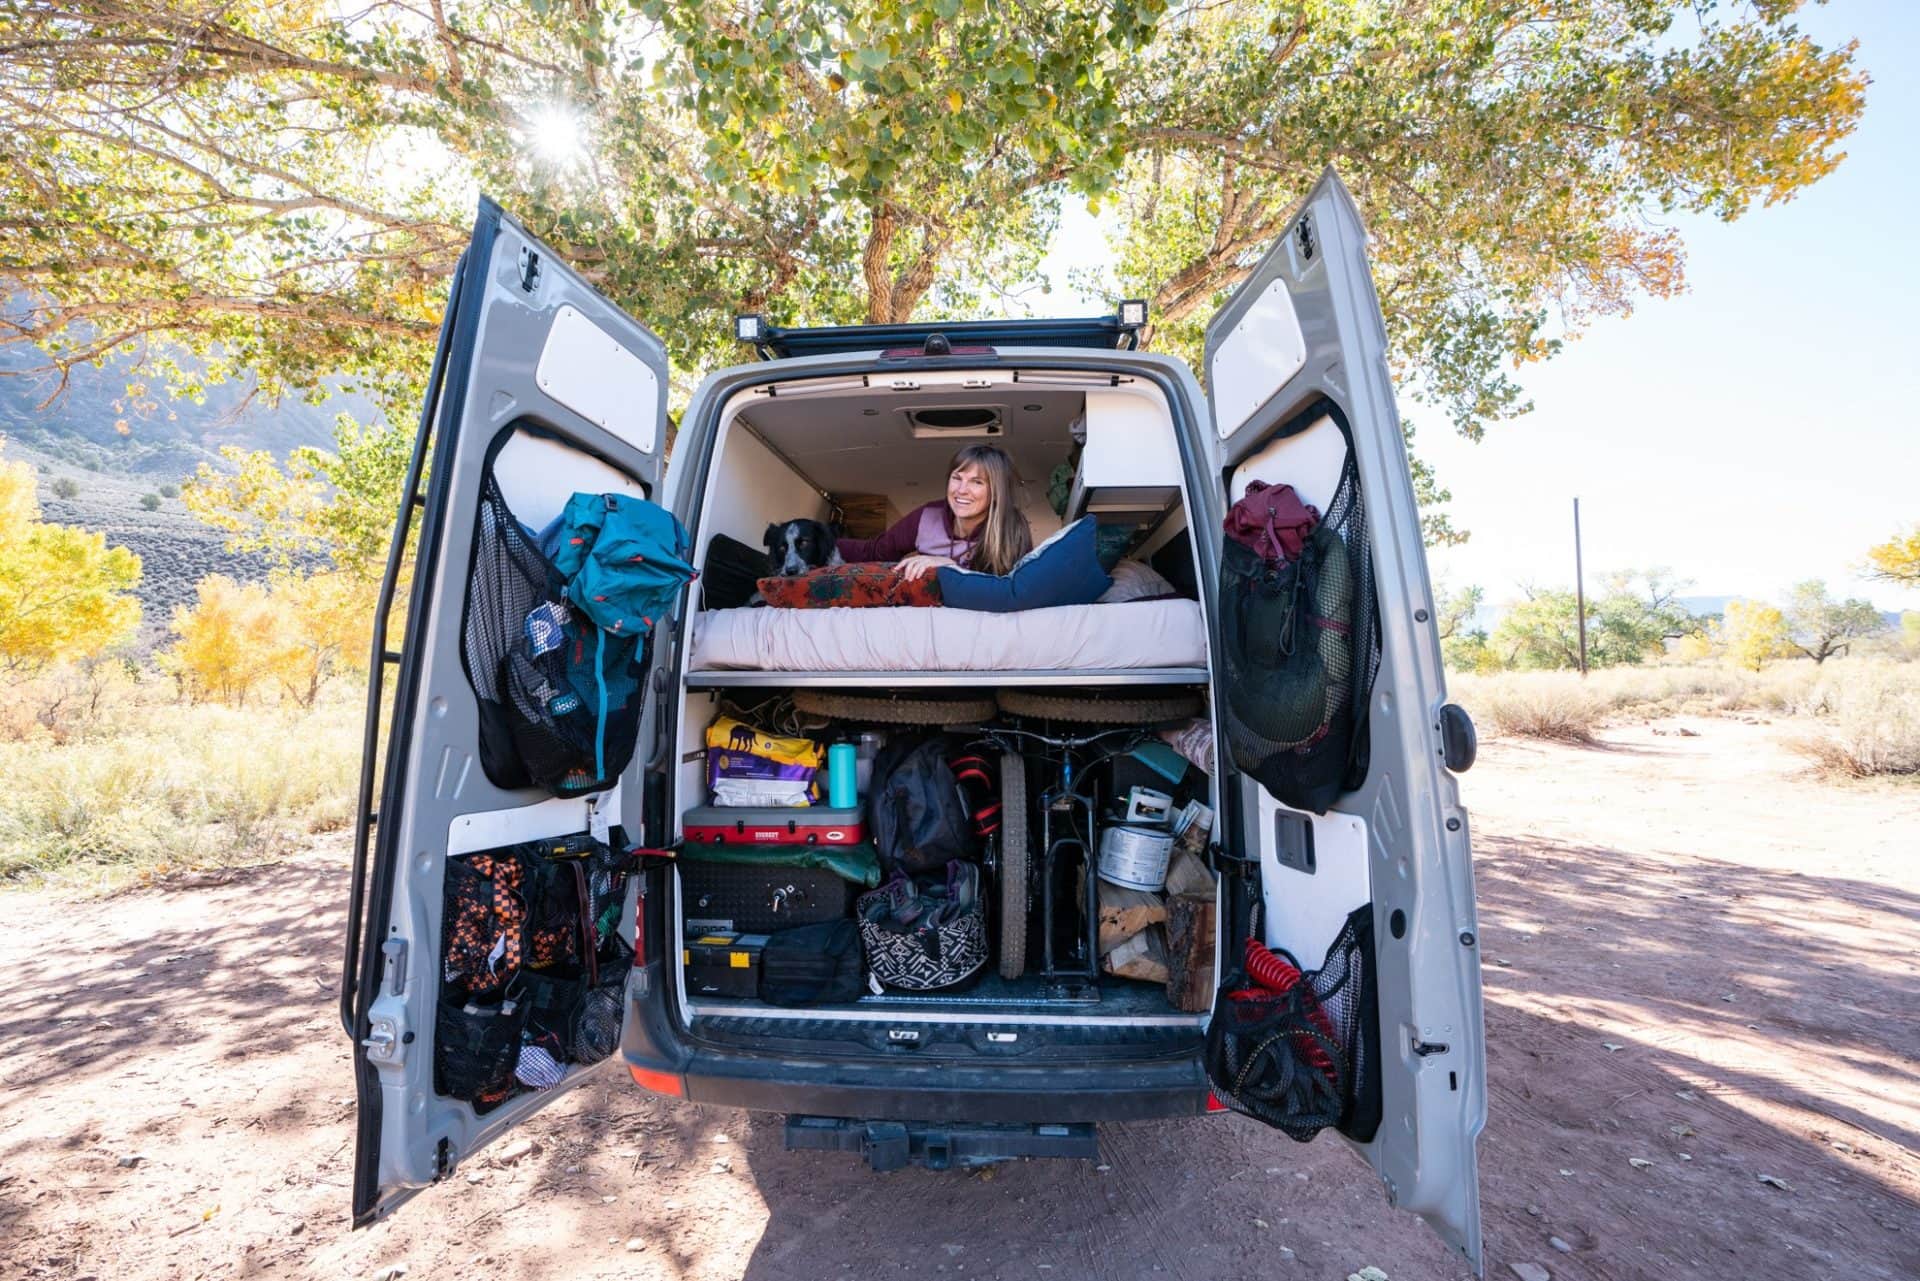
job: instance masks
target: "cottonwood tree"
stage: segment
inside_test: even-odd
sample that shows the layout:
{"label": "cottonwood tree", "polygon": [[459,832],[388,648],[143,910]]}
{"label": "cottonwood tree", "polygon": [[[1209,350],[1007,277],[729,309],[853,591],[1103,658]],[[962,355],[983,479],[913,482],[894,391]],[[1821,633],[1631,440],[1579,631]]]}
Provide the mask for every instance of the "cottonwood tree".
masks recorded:
{"label": "cottonwood tree", "polygon": [[1793,586],[1783,612],[1793,647],[1820,665],[1830,658],[1847,653],[1854,641],[1884,630],[1886,625],[1878,610],[1867,600],[1856,598],[1837,600],[1832,597],[1826,584],[1819,580],[1808,580]]}
{"label": "cottonwood tree", "polygon": [[[1115,285],[1153,300],[1156,346],[1191,354],[1203,319],[1247,270],[1323,166],[1338,165],[1366,214],[1393,359],[1403,384],[1471,436],[1527,407],[1512,366],[1548,357],[1591,320],[1681,288],[1684,247],[1661,219],[1678,210],[1729,218],[1790,197],[1834,168],[1864,100],[1852,44],[1825,48],[1792,25],[1797,0],[1434,0],[1389,6],[1365,0],[1125,0],[1097,6],[998,5],[986,0],[798,0],[791,4],[639,0],[628,6],[464,0],[20,0],[0,34],[0,269],[14,286],[0,337],[39,343],[59,369],[139,345],[176,390],[248,370],[270,396],[340,376],[398,407],[416,393],[476,187],[496,195],[615,300],[660,329],[681,375],[730,352],[727,316],[762,308],[788,322],[876,321],[974,312],[1031,278],[1064,198],[1103,200],[1118,210]],[[1421,467],[1423,497],[1445,496]],[[1430,509],[1429,536],[1452,533]]]}
{"label": "cottonwood tree", "polygon": [[1757,672],[1769,661],[1791,656],[1794,651],[1786,618],[1780,609],[1764,602],[1737,599],[1728,601],[1719,630],[1721,640],[1727,660],[1740,668]]}
{"label": "cottonwood tree", "polygon": [[141,558],[125,548],[107,544],[104,534],[40,520],[35,469],[26,462],[0,459],[0,671],[12,677],[32,674],[56,663],[76,662],[105,654],[131,639],[142,617],[139,602],[131,593],[141,579]]}
{"label": "cottonwood tree", "polygon": [[1868,575],[1877,579],[1901,585],[1920,585],[1920,523],[1908,532],[1871,547],[1868,552]]}
{"label": "cottonwood tree", "polygon": [[[1587,657],[1590,668],[1642,663],[1662,655],[1667,640],[1680,638],[1697,626],[1676,598],[1682,586],[1663,568],[1649,571],[1621,571],[1607,575],[1605,590],[1587,598]],[[1579,601],[1573,590],[1522,587],[1523,599],[1510,608],[1489,639],[1489,646],[1506,666],[1533,669],[1571,668],[1579,666]]]}

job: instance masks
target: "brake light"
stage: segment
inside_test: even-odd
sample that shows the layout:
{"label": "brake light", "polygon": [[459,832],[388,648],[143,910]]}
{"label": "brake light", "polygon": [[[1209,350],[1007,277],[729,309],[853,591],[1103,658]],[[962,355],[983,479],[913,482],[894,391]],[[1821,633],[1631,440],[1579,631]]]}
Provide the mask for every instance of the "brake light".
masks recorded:
{"label": "brake light", "polygon": [[684,1079],[677,1074],[645,1068],[630,1064],[630,1072],[636,1083],[645,1090],[674,1097],[684,1097],[685,1091]]}

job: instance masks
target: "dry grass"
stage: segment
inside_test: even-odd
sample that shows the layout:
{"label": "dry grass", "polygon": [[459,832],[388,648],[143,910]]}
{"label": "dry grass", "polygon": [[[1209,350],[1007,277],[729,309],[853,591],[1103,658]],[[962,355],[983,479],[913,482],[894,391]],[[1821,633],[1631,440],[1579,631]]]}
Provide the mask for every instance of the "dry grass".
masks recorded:
{"label": "dry grass", "polygon": [[1590,742],[1596,729],[1606,723],[1671,716],[1751,713],[1805,719],[1807,732],[1795,745],[1824,771],[1854,777],[1920,774],[1920,664],[1886,657],[1846,658],[1818,666],[1806,661],[1776,663],[1757,674],[1715,664],[1665,664],[1599,670],[1584,679],[1569,672],[1515,672],[1490,675],[1449,674],[1449,691],[1487,732],[1573,742]]}
{"label": "dry grass", "polygon": [[1824,773],[1843,777],[1920,776],[1920,666],[1909,664],[1884,664],[1850,680],[1835,679],[1818,683],[1812,692],[1821,710],[1819,729],[1792,744]]}
{"label": "dry grass", "polygon": [[0,720],[8,741],[0,741],[0,871],[0,882],[54,882],[94,887],[179,869],[253,862],[282,855],[304,844],[312,834],[348,824],[358,771],[361,706],[350,681],[338,681],[312,711],[272,703],[240,709],[174,702],[170,685],[149,677],[137,683],[121,682],[93,716],[47,726],[16,706]]}

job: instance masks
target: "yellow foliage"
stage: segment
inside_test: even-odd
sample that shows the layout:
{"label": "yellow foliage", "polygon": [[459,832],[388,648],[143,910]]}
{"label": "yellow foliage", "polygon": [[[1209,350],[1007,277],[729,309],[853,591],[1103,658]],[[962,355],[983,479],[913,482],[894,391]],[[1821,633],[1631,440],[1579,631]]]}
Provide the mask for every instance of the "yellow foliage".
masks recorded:
{"label": "yellow foliage", "polygon": [[1873,577],[1901,584],[1920,584],[1920,524],[1904,535],[1897,535],[1885,543],[1870,548],[1868,552],[1869,572]]}
{"label": "yellow foliage", "polygon": [[211,575],[196,584],[196,604],[176,607],[170,628],[179,639],[162,659],[183,683],[194,702],[214,696],[233,705],[243,705],[249,693],[281,663],[283,624],[265,586],[239,583],[226,575]]}
{"label": "yellow foliage", "polygon": [[1714,649],[1714,639],[1705,629],[1691,632],[1681,637],[1676,643],[1673,650],[1674,657],[1684,662],[1699,662],[1712,656]]}
{"label": "yellow foliage", "polygon": [[41,521],[32,466],[0,459],[0,670],[33,672],[53,662],[91,658],[127,640],[140,623],[140,603],[129,593],[141,578],[140,557],[122,547],[108,547],[104,535],[76,527]]}
{"label": "yellow foliage", "polygon": [[238,706],[263,682],[272,680],[299,706],[311,706],[325,681],[342,670],[363,670],[371,643],[371,589],[353,576],[336,571],[304,576],[277,574],[270,585],[241,584],[223,575],[210,576],[198,583],[196,604],[176,609],[171,629],[179,639],[160,661],[176,675],[193,701],[214,697]]}
{"label": "yellow foliage", "polygon": [[301,577],[286,575],[275,577],[270,594],[281,634],[272,669],[287,694],[303,707],[312,705],[324,681],[340,670],[364,671],[370,648],[374,599],[367,584],[352,576],[335,570]]}
{"label": "yellow foliage", "polygon": [[1727,603],[1722,630],[1722,636],[1728,661],[1746,670],[1759,671],[1766,662],[1791,655],[1790,632],[1782,610],[1762,602],[1734,600]]}

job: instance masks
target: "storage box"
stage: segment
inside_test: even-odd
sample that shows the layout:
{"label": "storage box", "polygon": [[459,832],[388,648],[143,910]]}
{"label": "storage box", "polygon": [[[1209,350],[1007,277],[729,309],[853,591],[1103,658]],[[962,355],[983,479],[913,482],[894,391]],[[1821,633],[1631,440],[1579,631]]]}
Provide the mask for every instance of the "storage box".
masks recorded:
{"label": "storage box", "polygon": [[748,807],[702,806],[688,809],[683,816],[684,839],[691,844],[731,844],[776,845],[799,844],[856,845],[865,839],[864,813],[859,807],[839,808],[824,806],[790,807]]}
{"label": "storage box", "polygon": [[711,932],[685,938],[683,945],[683,960],[688,995],[745,999],[757,999],[762,958],[768,936],[764,934],[743,934],[731,932]]}
{"label": "storage box", "polygon": [[762,932],[849,916],[856,888],[831,869],[708,862],[689,857],[679,863],[683,918],[691,929],[742,932]]}

